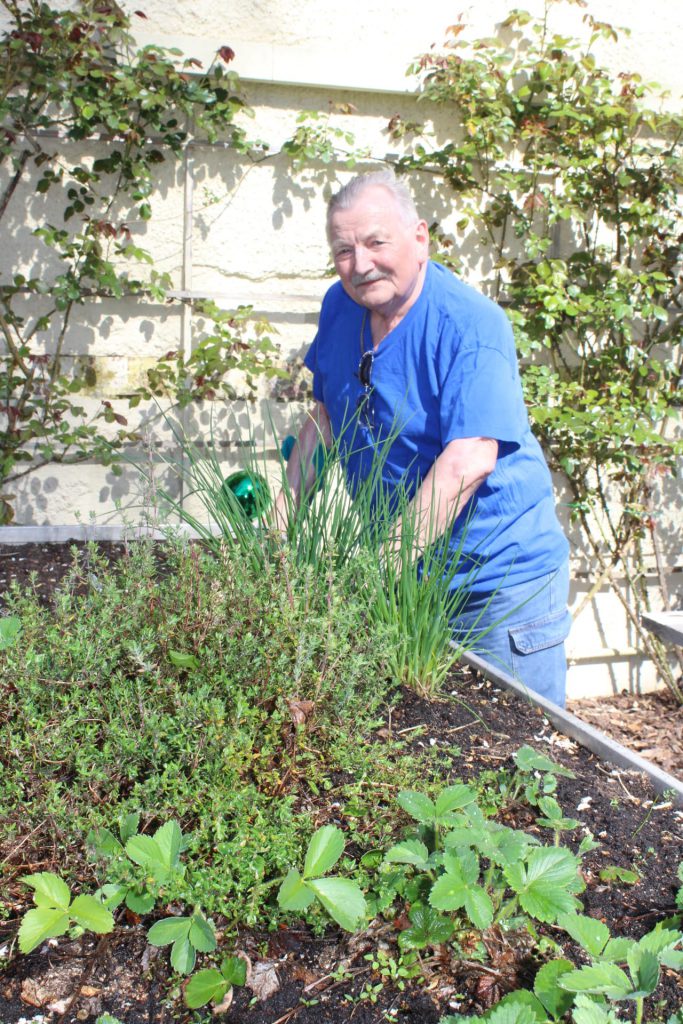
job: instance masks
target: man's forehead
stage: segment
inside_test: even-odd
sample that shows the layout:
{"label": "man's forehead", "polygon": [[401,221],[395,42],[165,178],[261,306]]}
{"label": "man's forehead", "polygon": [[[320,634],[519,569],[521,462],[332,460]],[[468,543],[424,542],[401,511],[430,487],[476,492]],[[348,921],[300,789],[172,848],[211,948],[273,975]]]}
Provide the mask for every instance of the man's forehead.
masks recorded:
{"label": "man's forehead", "polygon": [[332,221],[331,228],[331,237],[332,241],[349,237],[359,236],[363,238],[367,238],[381,235],[386,236],[392,232],[393,225],[388,222],[369,217],[339,222]]}
{"label": "man's forehead", "polygon": [[330,220],[330,234],[332,239],[350,234],[360,233],[365,236],[380,233],[384,234],[405,231],[408,227],[402,217],[400,208],[394,197],[386,189],[372,188],[362,193],[350,207],[333,210]]}

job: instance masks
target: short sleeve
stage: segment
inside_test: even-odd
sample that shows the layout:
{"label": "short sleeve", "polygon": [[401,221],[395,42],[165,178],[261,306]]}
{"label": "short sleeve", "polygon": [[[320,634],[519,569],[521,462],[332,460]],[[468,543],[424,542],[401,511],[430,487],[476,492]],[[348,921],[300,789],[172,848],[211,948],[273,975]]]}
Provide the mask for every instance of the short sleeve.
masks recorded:
{"label": "short sleeve", "polygon": [[323,390],[321,377],[317,370],[318,359],[317,359],[319,340],[319,336],[318,333],[308,349],[304,358],[304,364],[308,370],[310,370],[313,376],[312,390],[315,401],[323,402]]}
{"label": "short sleeve", "polygon": [[[524,402],[511,329],[501,310],[502,324],[496,316],[498,333],[492,340],[480,341],[481,327],[465,336],[454,348],[454,354],[440,360],[440,417],[441,439],[444,446],[452,440],[467,437],[491,437],[502,443],[519,445],[528,427],[528,419]],[[486,334],[491,338],[491,323]]]}

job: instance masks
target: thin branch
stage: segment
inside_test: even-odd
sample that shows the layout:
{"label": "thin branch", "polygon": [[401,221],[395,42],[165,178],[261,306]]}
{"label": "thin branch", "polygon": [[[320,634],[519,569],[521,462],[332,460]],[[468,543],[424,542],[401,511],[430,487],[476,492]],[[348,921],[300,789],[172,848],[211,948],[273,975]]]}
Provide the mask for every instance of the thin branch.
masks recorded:
{"label": "thin branch", "polygon": [[[632,608],[614,576],[614,565],[610,565],[605,558],[600,546],[594,539],[583,511],[580,511],[580,517],[584,533],[601,568],[605,579],[609,580],[612,590],[622,606],[630,623],[633,627],[644,652],[652,661],[663,680],[676,696],[679,691],[666,659],[666,653],[662,645],[657,640],[642,624],[639,618],[637,609]],[[633,580],[626,562],[622,561],[622,567],[627,584],[633,587]]]}
{"label": "thin branch", "polygon": [[30,150],[23,150],[19,159],[17,170],[10,181],[5,190],[0,205],[0,219],[1,221],[21,179],[24,169],[29,158],[32,154]]}
{"label": "thin branch", "polygon": [[24,361],[20,353],[12,336],[12,330],[10,325],[5,318],[0,312],[0,328],[5,337],[10,353],[17,366],[21,369],[22,373],[27,377],[31,375],[31,370]]}

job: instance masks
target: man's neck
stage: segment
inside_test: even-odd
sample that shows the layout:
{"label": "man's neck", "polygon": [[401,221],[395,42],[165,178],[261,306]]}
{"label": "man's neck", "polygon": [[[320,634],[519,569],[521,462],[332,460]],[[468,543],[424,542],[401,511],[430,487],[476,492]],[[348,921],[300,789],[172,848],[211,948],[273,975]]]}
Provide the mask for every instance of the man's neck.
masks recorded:
{"label": "man's neck", "polygon": [[408,297],[403,300],[398,308],[394,307],[386,309],[385,308],[372,310],[370,320],[373,345],[376,349],[391,331],[395,329],[408,312],[417,301],[423,289],[427,268],[426,261],[421,267],[413,288]]}

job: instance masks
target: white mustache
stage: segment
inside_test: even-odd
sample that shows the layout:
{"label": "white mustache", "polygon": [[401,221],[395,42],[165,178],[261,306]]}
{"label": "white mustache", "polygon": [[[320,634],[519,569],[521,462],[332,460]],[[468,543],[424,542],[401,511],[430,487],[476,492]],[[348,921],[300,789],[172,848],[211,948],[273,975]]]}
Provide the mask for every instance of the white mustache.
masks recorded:
{"label": "white mustache", "polygon": [[363,284],[371,283],[375,281],[387,279],[388,275],[384,273],[375,270],[364,275],[358,274],[352,275],[351,281],[353,288]]}

